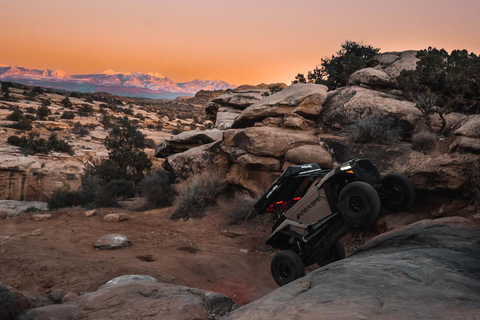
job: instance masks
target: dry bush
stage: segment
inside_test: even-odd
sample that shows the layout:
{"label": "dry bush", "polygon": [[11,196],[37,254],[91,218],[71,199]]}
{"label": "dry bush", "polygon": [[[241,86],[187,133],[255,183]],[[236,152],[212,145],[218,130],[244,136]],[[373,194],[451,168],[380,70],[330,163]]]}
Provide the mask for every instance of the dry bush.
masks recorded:
{"label": "dry bush", "polygon": [[178,194],[175,200],[174,207],[174,212],[171,217],[172,220],[195,218],[200,218],[204,216],[207,208],[210,206],[215,205],[219,196],[226,190],[226,181],[224,172],[218,171],[203,171],[205,172],[193,176],[187,180],[180,183],[176,187]]}
{"label": "dry bush", "polygon": [[223,199],[219,202],[218,206],[221,214],[225,215],[226,219],[229,224],[239,224],[257,216],[257,214],[253,207],[253,206],[257,201],[257,199],[244,192],[240,193],[236,193],[233,198],[229,198]]}
{"label": "dry bush", "polygon": [[437,138],[435,134],[429,131],[421,131],[417,133],[415,133],[412,137],[412,149],[418,151],[430,152],[436,149]]}
{"label": "dry bush", "polygon": [[368,116],[368,117],[357,119],[348,129],[348,134],[351,140],[361,143],[374,142],[395,142],[401,139],[405,135],[406,131],[400,120],[392,117],[374,116]]}
{"label": "dry bush", "polygon": [[142,181],[140,186],[142,195],[145,199],[147,209],[159,208],[163,208],[172,205],[175,199],[176,191],[173,184],[175,180],[174,175],[169,172],[165,171],[158,171],[148,176]]}
{"label": "dry bush", "polygon": [[0,319],[16,319],[18,315],[19,315],[21,311],[19,307],[14,293],[9,290],[4,284],[0,284]]}

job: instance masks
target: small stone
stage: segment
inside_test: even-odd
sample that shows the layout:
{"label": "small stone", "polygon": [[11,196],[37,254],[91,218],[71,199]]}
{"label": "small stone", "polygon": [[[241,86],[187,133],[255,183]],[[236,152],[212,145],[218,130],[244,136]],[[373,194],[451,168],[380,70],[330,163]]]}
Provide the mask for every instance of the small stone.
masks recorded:
{"label": "small stone", "polygon": [[32,216],[32,220],[35,221],[44,221],[52,218],[52,214],[35,214],[33,215]]}
{"label": "small stone", "polygon": [[108,234],[99,239],[94,245],[95,248],[102,250],[112,250],[131,246],[131,241],[125,236],[118,234]]}
{"label": "small stone", "polygon": [[64,290],[60,289],[54,289],[48,296],[48,298],[55,304],[59,304],[62,302],[62,298],[68,293]]}
{"label": "small stone", "polygon": [[244,253],[248,253],[248,249],[240,249],[240,252]]}
{"label": "small stone", "polygon": [[0,220],[3,220],[7,218],[8,217],[8,213],[4,211],[1,211],[0,214]]}
{"label": "small stone", "polygon": [[128,220],[129,217],[128,214],[120,213],[121,214],[115,213],[117,214],[109,214],[104,217],[104,221],[109,222],[118,222],[126,220]]}
{"label": "small stone", "polygon": [[474,220],[479,221],[480,221],[480,213],[478,213],[472,216]]}
{"label": "small stone", "polygon": [[84,216],[88,217],[92,217],[98,215],[98,213],[96,209],[94,209],[92,210],[86,211],[84,214]]}
{"label": "small stone", "polygon": [[73,292],[71,292],[67,293],[61,300],[61,303],[63,303],[73,300],[78,297],[78,294],[77,294]]}

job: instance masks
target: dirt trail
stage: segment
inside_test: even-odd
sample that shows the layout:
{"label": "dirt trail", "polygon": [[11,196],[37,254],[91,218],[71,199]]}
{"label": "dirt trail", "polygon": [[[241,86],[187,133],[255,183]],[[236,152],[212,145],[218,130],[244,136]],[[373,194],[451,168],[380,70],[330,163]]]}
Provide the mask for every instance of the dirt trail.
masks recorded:
{"label": "dirt trail", "polygon": [[[141,212],[129,212],[118,209],[101,209],[98,216],[84,217],[84,209],[76,208],[52,212],[54,218],[44,221],[33,221],[27,215],[0,221],[0,281],[19,289],[45,294],[56,288],[77,292],[93,291],[110,279],[127,274],[143,274],[152,276],[163,282],[183,285],[221,292],[232,297],[237,304],[242,305],[258,298],[278,287],[270,276],[269,265],[273,253],[263,246],[270,229],[269,225],[259,220],[247,225],[231,226],[224,222],[222,218],[210,213],[205,218],[186,221],[169,221],[170,209]],[[97,250],[92,246],[100,237],[112,233],[119,233],[128,237],[133,243],[132,247],[115,250]],[[129,220],[115,223],[102,221],[105,214],[123,212],[130,214]]]}

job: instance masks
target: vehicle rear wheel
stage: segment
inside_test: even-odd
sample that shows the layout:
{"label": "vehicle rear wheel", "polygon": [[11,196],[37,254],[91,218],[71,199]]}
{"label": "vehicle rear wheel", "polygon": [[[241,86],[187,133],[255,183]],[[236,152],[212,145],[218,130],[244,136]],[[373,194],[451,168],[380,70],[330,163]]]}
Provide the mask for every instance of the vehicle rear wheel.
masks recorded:
{"label": "vehicle rear wheel", "polygon": [[285,285],[305,275],[305,268],[303,263],[301,259],[295,252],[289,250],[285,250],[277,253],[273,258],[271,264],[271,272],[274,279],[277,284],[281,286]]}
{"label": "vehicle rear wheel", "polygon": [[382,184],[383,192],[385,194],[384,198],[382,195],[382,206],[390,211],[397,212],[405,211],[407,209],[412,206],[415,199],[415,189],[413,184],[410,179],[403,175],[396,173],[386,175],[382,180]]}
{"label": "vehicle rear wheel", "polygon": [[316,261],[319,266],[322,267],[329,264],[339,260],[341,260],[345,258],[345,250],[343,245],[341,241],[337,240],[332,246],[329,250],[320,257]]}
{"label": "vehicle rear wheel", "polygon": [[381,204],[379,196],[376,190],[372,186],[365,182],[360,181],[356,181],[347,185],[341,192],[339,198],[339,210],[343,218],[347,221],[355,225],[365,225],[374,221],[378,216],[380,210]]}

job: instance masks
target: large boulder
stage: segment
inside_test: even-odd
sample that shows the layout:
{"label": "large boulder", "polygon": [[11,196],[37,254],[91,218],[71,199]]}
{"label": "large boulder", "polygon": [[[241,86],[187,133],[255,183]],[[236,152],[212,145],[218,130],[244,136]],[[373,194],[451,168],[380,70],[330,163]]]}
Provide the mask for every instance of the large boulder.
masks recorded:
{"label": "large boulder", "polygon": [[170,319],[174,320],[205,319],[212,315],[220,315],[230,311],[234,305],[231,299],[218,293],[213,294],[203,290],[161,283],[155,283],[135,281],[108,286],[86,296],[85,300],[81,302],[74,316],[74,320],[103,319]]}
{"label": "large boulder", "polygon": [[357,119],[369,116],[389,116],[397,118],[404,123],[404,125],[412,128],[421,117],[422,115],[419,109],[415,107],[415,103],[403,99],[397,96],[356,86],[339,88],[330,94],[319,117],[319,121],[322,126],[327,129],[340,130],[346,131],[349,125],[353,124]]}
{"label": "large boulder", "polygon": [[471,115],[461,120],[458,126],[459,127],[454,130],[454,135],[464,136],[469,137],[476,138],[480,138],[480,115]]}
{"label": "large boulder", "polygon": [[323,85],[298,83],[292,85],[277,93],[270,95],[262,100],[255,103],[244,110],[235,120],[232,127],[237,128],[242,128],[252,126],[255,122],[259,122],[268,117],[274,117],[283,116],[290,113],[297,113],[306,117],[316,117],[320,112],[323,104],[327,97],[327,87]]}
{"label": "large boulder", "polygon": [[209,119],[215,123],[215,128],[220,129],[229,129],[231,126],[234,120],[244,109],[265,97],[269,92],[268,88],[248,88],[240,87],[217,97],[207,104],[205,110]]}
{"label": "large boulder", "polygon": [[385,88],[391,86],[392,80],[390,76],[384,71],[372,68],[364,68],[357,71],[350,75],[349,80],[349,85],[360,86],[365,86],[373,88]]}
{"label": "large boulder", "polygon": [[378,70],[382,70],[383,71],[390,76],[391,79],[395,80],[402,70],[416,70],[416,65],[419,60],[416,56],[417,52],[416,50],[407,50],[409,51],[397,52],[389,52],[380,54],[371,59],[367,63],[369,67],[373,67]]}
{"label": "large boulder", "polygon": [[169,156],[161,165],[168,171],[174,174],[177,178],[186,179],[192,175],[203,171],[206,169],[215,165],[219,159],[219,152],[218,148],[220,141],[211,143],[192,148],[186,151]]}
{"label": "large boulder", "polygon": [[480,275],[478,267],[480,263],[480,247],[478,243],[480,231],[476,225],[463,218],[445,218],[437,220],[424,220],[403,228],[378,236],[366,244],[349,257],[313,271],[306,276],[278,289],[263,297],[230,313],[226,318],[230,320],[246,319],[250,320],[285,319],[452,319],[477,319],[480,306]]}
{"label": "large boulder", "polygon": [[329,152],[325,150],[322,146],[318,145],[305,145],[303,146],[297,147],[290,150],[285,154],[285,160],[292,163],[298,164],[317,163],[323,168],[333,168],[333,161],[332,157]]}
{"label": "large boulder", "polygon": [[309,133],[269,127],[250,127],[235,133],[232,139],[234,145],[252,154],[260,156],[283,157],[288,150],[303,145],[317,145],[319,142],[318,138]]}
{"label": "large boulder", "polygon": [[155,152],[155,156],[159,158],[165,158],[173,154],[180,153],[195,147],[221,140],[224,131],[216,129],[211,130],[197,131],[186,131],[163,140],[156,147]]}

